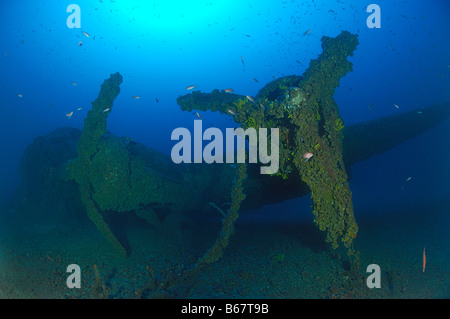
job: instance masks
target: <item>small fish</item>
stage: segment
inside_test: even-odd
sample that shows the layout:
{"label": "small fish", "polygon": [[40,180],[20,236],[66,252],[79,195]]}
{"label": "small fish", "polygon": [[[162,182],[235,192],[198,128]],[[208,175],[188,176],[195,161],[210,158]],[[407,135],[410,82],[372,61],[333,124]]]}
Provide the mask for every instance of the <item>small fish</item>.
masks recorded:
{"label": "small fish", "polygon": [[191,86],[187,86],[186,89],[187,90],[191,90],[197,87],[195,86],[197,85],[189,85]]}
{"label": "small fish", "polygon": [[412,177],[409,177],[406,179],[406,183],[407,182],[411,181]]}
{"label": "small fish", "polygon": [[82,41],[79,41],[78,45],[81,47],[82,45]]}
{"label": "small fish", "polygon": [[255,103],[255,101],[251,96],[247,95],[246,94],[246,98],[253,103]]}
{"label": "small fish", "polygon": [[72,83],[71,81],[72,85],[76,86],[77,84],[77,83],[72,81]]}
{"label": "small fish", "polygon": [[17,94],[18,97],[21,98],[24,96],[21,94]]}
{"label": "small fish", "polygon": [[244,67],[245,69],[245,65],[244,61],[243,56],[241,56],[241,60],[242,64]]}
{"label": "small fish", "polygon": [[255,78],[252,80],[257,83],[260,82]]}
{"label": "small fish", "polygon": [[197,116],[201,121],[202,119],[199,113],[197,111],[196,114]]}
{"label": "small fish", "polygon": [[235,112],[230,109],[227,109],[227,112],[235,116],[237,114]]}
{"label": "small fish", "polygon": [[73,111],[69,112],[71,113],[66,113],[66,117],[70,119],[72,116],[73,115]]}
{"label": "small fish", "polygon": [[159,99],[157,98],[155,98],[156,103],[159,103]]}
{"label": "small fish", "polygon": [[394,108],[395,106],[398,110],[399,108],[400,107],[396,104],[394,104]]}
{"label": "small fish", "polygon": [[104,113],[110,111],[110,108],[106,108],[101,112]]}
{"label": "small fish", "polygon": [[234,90],[230,88],[226,88],[225,91],[226,93],[230,93],[234,92]]}
{"label": "small fish", "polygon": [[89,38],[90,36],[87,32],[83,31],[82,32],[85,36]]}
{"label": "small fish", "polygon": [[425,272],[426,264],[426,254],[425,247],[424,245],[423,254],[423,272]]}
{"label": "small fish", "polygon": [[140,99],[140,96],[133,96],[132,98],[136,99]]}
{"label": "small fish", "polygon": [[313,153],[309,152],[305,153],[301,156],[306,160],[304,161],[307,161],[311,158],[313,157]]}
{"label": "small fish", "polygon": [[76,109],[78,110],[76,111],[80,111],[84,108],[80,107]]}
{"label": "small fish", "polygon": [[295,61],[299,64],[300,64],[302,63],[298,60]]}
{"label": "small fish", "polygon": [[422,111],[418,111],[417,114],[422,114]]}
{"label": "small fish", "polygon": [[312,30],[308,30],[302,35],[304,36],[308,35],[311,31]]}

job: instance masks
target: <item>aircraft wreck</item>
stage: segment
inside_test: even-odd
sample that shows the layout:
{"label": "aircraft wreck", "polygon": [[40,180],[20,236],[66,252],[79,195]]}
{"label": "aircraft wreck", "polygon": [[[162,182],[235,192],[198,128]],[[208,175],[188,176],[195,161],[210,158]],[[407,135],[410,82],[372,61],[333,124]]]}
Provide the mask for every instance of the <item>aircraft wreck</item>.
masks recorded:
{"label": "aircraft wreck", "polygon": [[[74,215],[84,211],[97,228],[123,257],[131,253],[118,238],[108,221],[109,214],[132,213],[157,226],[175,213],[201,219],[205,212],[219,211],[223,216],[222,227],[216,242],[199,260],[199,266],[218,260],[227,245],[240,209],[256,208],[311,193],[315,222],[320,229],[326,232],[326,240],[335,248],[341,243],[352,253],[352,242],[359,230],[354,216],[348,176],[352,164],[383,152],[433,127],[450,116],[450,103],[421,109],[420,115],[415,111],[345,127],[333,97],[340,79],[353,68],[347,58],[352,55],[358,43],[356,36],[344,31],[337,38],[322,37],[323,52],[310,66],[303,75],[282,77],[267,84],[252,100],[245,96],[216,90],[210,93],[195,92],[178,98],[178,103],[183,111],[202,110],[218,111],[233,117],[243,128],[260,127],[280,129],[280,170],[274,175],[259,174],[259,165],[196,164],[174,164],[169,156],[156,151],[130,139],[114,136],[107,131],[107,118],[113,107],[113,102],[119,93],[122,76],[117,72],[103,83],[99,94],[87,116],[82,131],[74,128],[60,128],[45,136],[37,137],[26,150],[20,165],[23,181],[17,192],[18,213],[28,220],[60,218],[52,215],[53,211],[64,211],[66,215]],[[313,157],[304,157],[309,152]]]}

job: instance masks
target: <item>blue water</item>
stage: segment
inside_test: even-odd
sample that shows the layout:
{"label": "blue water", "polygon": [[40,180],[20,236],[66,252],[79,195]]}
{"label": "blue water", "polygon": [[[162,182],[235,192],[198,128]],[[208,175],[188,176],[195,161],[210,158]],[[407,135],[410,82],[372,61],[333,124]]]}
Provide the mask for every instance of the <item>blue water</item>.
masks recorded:
{"label": "blue water", "polygon": [[[350,60],[354,70],[342,78],[334,96],[344,123],[348,125],[450,101],[450,3],[446,0],[420,1],[376,1],[381,9],[381,28],[368,29],[366,7],[374,1],[349,0],[327,1],[245,1],[239,0],[209,1],[131,1],[115,0],[91,1],[73,0],[81,9],[81,28],[68,28],[66,21],[70,14],[66,10],[71,1],[47,1],[39,3],[31,1],[1,1],[0,6],[1,40],[0,45],[0,153],[0,199],[6,201],[13,195],[21,180],[16,169],[26,147],[36,138],[64,125],[82,129],[84,119],[99,91],[101,83],[113,73],[120,72],[123,76],[121,91],[108,118],[108,130],[118,136],[126,136],[169,155],[174,143],[169,137],[176,127],[192,127],[196,116],[189,112],[182,112],[176,102],[176,97],[189,93],[185,87],[193,85],[202,92],[231,87],[239,94],[255,96],[260,89],[274,78],[293,74],[301,75],[321,52],[321,36],[335,37],[344,30],[358,35],[359,45]],[[450,180],[448,136],[450,125],[447,121],[432,130],[405,143],[386,153],[354,165],[350,184],[353,194],[356,218],[361,214],[375,214],[449,198]],[[262,208],[261,221],[268,222],[300,217],[311,218],[309,210],[297,215],[298,207],[309,208],[310,198],[303,198]],[[204,123],[220,128],[235,127],[230,117],[219,113],[201,112]],[[258,215],[250,212],[242,221],[258,219]],[[73,111],[73,116],[69,119],[66,114]],[[277,211],[286,212],[281,218]]]}

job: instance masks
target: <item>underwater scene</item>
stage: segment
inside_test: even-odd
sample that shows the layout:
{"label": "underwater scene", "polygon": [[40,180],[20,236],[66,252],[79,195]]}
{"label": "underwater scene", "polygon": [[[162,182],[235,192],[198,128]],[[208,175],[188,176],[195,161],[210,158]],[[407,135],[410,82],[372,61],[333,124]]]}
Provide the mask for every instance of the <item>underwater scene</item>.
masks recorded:
{"label": "underwater scene", "polygon": [[[208,0],[190,1],[126,0],[1,1],[0,86],[1,156],[0,165],[0,299],[449,299],[450,293],[450,2],[446,0],[363,1],[359,0]],[[190,306],[180,312],[208,314],[209,310]],[[264,313],[268,308],[253,306],[253,313]]]}

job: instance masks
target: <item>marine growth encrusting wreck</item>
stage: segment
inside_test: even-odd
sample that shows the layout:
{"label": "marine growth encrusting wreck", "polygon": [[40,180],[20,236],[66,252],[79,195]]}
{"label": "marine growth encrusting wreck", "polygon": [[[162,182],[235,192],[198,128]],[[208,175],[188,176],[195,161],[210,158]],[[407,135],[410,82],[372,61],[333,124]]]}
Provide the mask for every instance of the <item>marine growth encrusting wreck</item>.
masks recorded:
{"label": "marine growth encrusting wreck", "polygon": [[313,212],[315,216],[315,222],[319,228],[327,233],[326,240],[336,248],[341,240],[349,249],[358,229],[353,213],[352,200],[344,164],[342,143],[344,126],[333,97],[335,89],[339,84],[339,79],[352,69],[352,65],[346,58],[352,55],[358,44],[357,36],[345,31],[335,38],[323,37],[322,42],[323,53],[316,60],[312,60],[303,77],[291,76],[282,78],[267,85],[259,92],[255,99],[239,95],[216,90],[209,94],[197,92],[177,98],[183,110],[191,111],[192,109],[217,111],[234,116],[235,121],[245,128],[279,128],[281,137],[280,146],[280,169],[276,174],[285,179],[291,178],[294,170],[311,191],[311,196],[314,203]]}
{"label": "marine growth encrusting wreck", "polygon": [[[304,75],[282,77],[269,83],[251,100],[244,96],[217,90],[207,93],[194,92],[176,99],[183,110],[209,110],[229,114],[232,109],[234,120],[244,128],[254,127],[280,128],[280,170],[274,175],[260,175],[259,165],[241,164],[234,166],[223,164],[206,164],[200,165],[174,164],[169,157],[132,140],[111,135],[106,129],[108,115],[113,109],[113,101],[119,93],[122,76],[117,72],[103,83],[98,97],[87,115],[82,132],[74,128],[62,128],[36,139],[25,151],[20,167],[24,180],[17,192],[17,210],[23,220],[51,221],[75,214],[84,208],[87,215],[105,237],[123,257],[133,252],[118,236],[108,221],[111,214],[135,214],[159,228],[167,220],[178,220],[180,225],[188,219],[202,218],[204,212],[221,212],[223,228],[212,247],[199,259],[195,269],[217,260],[227,245],[240,209],[255,208],[311,193],[316,225],[326,232],[326,240],[335,248],[342,242],[352,254],[352,242],[358,230],[354,215],[347,174],[353,163],[383,152],[431,128],[448,117],[450,108],[448,103],[410,112],[346,127],[340,117],[333,95],[341,77],[353,68],[347,57],[352,55],[358,43],[356,36],[344,31],[337,38],[322,37],[323,52],[316,60],[312,60]],[[53,194],[51,200],[47,200],[42,194]],[[223,203],[231,203],[229,209],[223,209]]]}

